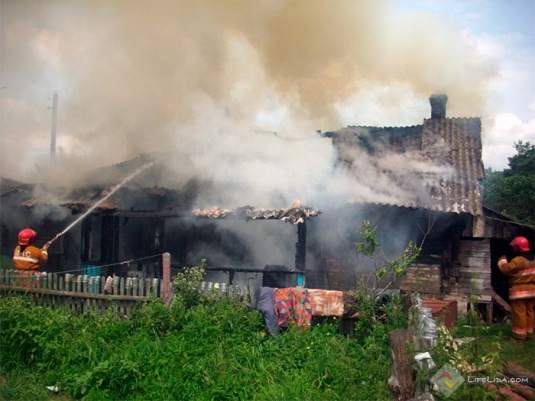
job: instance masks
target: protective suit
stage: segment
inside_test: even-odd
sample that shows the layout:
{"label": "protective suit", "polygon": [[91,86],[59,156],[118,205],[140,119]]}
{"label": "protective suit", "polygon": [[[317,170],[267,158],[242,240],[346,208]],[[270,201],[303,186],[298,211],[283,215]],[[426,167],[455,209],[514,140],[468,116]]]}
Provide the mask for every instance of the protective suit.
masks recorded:
{"label": "protective suit", "polygon": [[498,261],[498,266],[501,272],[509,278],[509,299],[511,304],[512,320],[512,337],[518,340],[525,340],[533,337],[533,333],[535,320],[535,262],[533,254],[529,253],[529,245],[527,240],[523,237],[516,237],[511,244],[515,252],[515,257],[510,261],[503,255]]}
{"label": "protective suit", "polygon": [[19,243],[14,251],[13,261],[16,269],[27,271],[35,271],[48,260],[48,244],[40,248],[33,245],[36,237],[36,232],[31,229],[27,228],[19,232]]}

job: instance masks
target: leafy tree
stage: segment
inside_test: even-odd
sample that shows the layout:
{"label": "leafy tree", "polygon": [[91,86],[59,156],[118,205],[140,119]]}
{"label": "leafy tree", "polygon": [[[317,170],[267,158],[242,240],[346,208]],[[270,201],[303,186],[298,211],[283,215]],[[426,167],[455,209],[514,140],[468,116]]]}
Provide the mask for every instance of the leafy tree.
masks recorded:
{"label": "leafy tree", "polygon": [[517,154],[509,158],[509,168],[502,171],[494,171],[491,169],[485,169],[485,174],[483,200],[484,206],[501,213],[516,221],[532,226],[534,225],[535,203],[535,145],[532,145],[528,142],[524,143],[520,141],[514,144]]}
{"label": "leafy tree", "polygon": [[373,263],[372,278],[372,282],[365,280],[361,283],[360,287],[370,287],[371,292],[376,301],[393,283],[396,279],[404,276],[409,268],[416,260],[421,252],[425,238],[430,231],[432,226],[431,222],[420,245],[418,245],[410,241],[397,259],[390,259],[385,255],[376,235],[377,226],[372,227],[370,221],[366,220],[362,222],[362,226],[358,233],[362,238],[363,241],[354,241],[354,245],[356,253],[368,259]]}
{"label": "leafy tree", "polygon": [[[360,318],[355,327],[362,341],[365,337],[382,339],[382,341],[388,341],[387,328],[383,323],[383,318],[387,316],[394,319],[390,321],[398,321],[395,311],[403,313],[403,296],[390,298],[391,303],[380,306],[379,301],[387,290],[394,284],[397,279],[402,277],[406,274],[409,267],[414,264],[421,253],[425,238],[432,228],[432,224],[430,221],[420,246],[410,241],[397,259],[391,259],[385,254],[376,234],[378,227],[372,225],[369,220],[363,220],[361,228],[357,232],[363,240],[353,242],[358,264],[361,257],[371,262],[373,267],[367,275],[362,272],[357,281],[356,302],[353,306],[359,310]],[[398,327],[406,327],[407,320],[403,320],[403,324]]]}

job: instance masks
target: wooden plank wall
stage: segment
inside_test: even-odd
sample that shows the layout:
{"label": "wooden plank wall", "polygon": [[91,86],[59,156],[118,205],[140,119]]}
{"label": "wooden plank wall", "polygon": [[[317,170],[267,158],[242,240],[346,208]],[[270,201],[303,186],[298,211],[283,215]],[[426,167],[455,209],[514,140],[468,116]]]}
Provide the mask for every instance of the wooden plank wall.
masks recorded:
{"label": "wooden plank wall", "polygon": [[484,239],[474,240],[464,239],[460,241],[457,257],[458,267],[455,279],[456,283],[452,285],[450,292],[467,295],[473,293],[473,287],[475,287],[475,291],[474,295],[482,296],[482,300],[490,299],[491,281],[491,262],[490,239]]}
{"label": "wooden plank wall", "polygon": [[[449,276],[441,277],[442,272],[439,264],[425,265],[416,264],[410,267],[406,276],[396,282],[398,288],[408,291],[417,291],[428,299],[445,300],[456,300],[459,313],[466,313],[468,305],[468,298],[469,294],[478,295],[478,303],[489,304],[491,300],[491,255],[489,239],[461,239],[455,245],[455,260],[450,261],[454,267],[450,271]],[[441,287],[444,280],[445,288]]]}

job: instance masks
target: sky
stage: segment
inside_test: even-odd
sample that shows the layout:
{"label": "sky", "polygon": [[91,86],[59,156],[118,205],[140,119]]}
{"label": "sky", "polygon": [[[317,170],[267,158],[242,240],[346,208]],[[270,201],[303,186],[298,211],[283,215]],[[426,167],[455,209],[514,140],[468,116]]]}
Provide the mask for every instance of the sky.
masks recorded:
{"label": "sky", "polygon": [[[483,165],[499,171],[507,167],[516,141],[535,142],[535,2],[531,0],[306,0],[200,1],[78,0],[0,0],[0,175],[25,182],[69,183],[79,181],[82,172],[123,161],[143,153],[171,149],[183,159],[171,180],[182,182],[192,173],[211,179],[241,194],[251,192],[252,181],[260,194],[255,200],[272,204],[277,197],[288,204],[308,192],[335,191],[344,184],[325,177],[335,157],[331,147],[317,137],[316,130],[331,131],[350,125],[375,126],[417,126],[430,116],[429,96],[433,93],[447,93],[447,117],[482,117]],[[50,159],[53,93],[58,92],[56,158]],[[307,181],[306,189],[295,185]],[[261,192],[271,195],[262,199]]]}

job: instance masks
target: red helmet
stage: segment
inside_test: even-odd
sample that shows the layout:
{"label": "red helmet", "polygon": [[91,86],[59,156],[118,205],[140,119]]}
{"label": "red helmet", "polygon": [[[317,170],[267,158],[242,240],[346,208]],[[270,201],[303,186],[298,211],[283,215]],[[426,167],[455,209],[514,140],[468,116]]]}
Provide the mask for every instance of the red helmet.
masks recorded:
{"label": "red helmet", "polygon": [[516,252],[526,252],[530,250],[528,240],[524,237],[519,236],[519,237],[514,238],[512,242],[510,244]]}
{"label": "red helmet", "polygon": [[32,244],[35,240],[36,235],[37,233],[33,230],[29,228],[26,228],[21,231],[20,231],[18,235],[19,245],[24,246]]}

